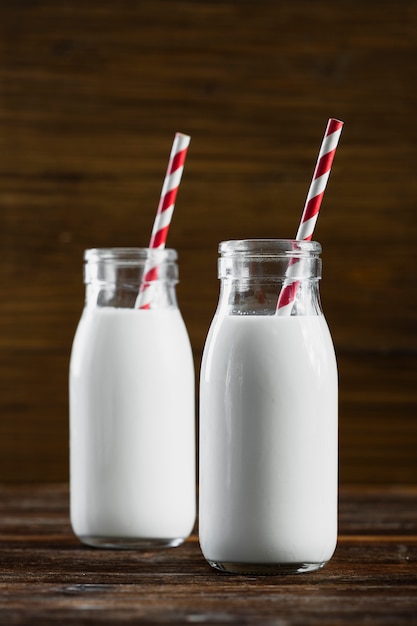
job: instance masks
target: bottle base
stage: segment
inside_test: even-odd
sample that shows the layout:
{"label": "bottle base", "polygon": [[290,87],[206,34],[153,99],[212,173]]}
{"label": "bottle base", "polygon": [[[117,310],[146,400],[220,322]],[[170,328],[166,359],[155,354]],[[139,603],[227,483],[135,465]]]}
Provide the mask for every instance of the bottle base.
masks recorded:
{"label": "bottle base", "polygon": [[251,575],[285,575],[298,574],[316,571],[320,569],[326,565],[327,561],[316,563],[251,563],[229,562],[212,561],[208,559],[208,562],[213,568],[225,573]]}
{"label": "bottle base", "polygon": [[91,547],[104,549],[123,550],[130,550],[145,551],[177,547],[183,543],[186,538],[147,538],[125,537],[99,536],[86,535],[78,537],[81,542]]}

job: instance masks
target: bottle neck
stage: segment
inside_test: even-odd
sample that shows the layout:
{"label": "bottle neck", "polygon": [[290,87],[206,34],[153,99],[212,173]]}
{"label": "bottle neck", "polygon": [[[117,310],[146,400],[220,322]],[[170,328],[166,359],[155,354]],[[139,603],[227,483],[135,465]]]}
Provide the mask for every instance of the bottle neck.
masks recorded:
{"label": "bottle neck", "polygon": [[[221,279],[219,303],[217,313],[224,315],[273,315],[277,313],[277,306],[279,294],[285,283],[283,281],[239,280]],[[318,280],[305,279],[297,282],[297,294],[291,312],[291,316],[310,315],[322,315]]]}
{"label": "bottle neck", "polygon": [[321,260],[319,256],[322,247],[316,242],[305,242],[290,240],[242,240],[222,242],[219,247],[220,255],[218,268],[221,283],[218,313],[225,315],[276,315],[280,292],[289,286],[293,289],[294,300],[289,310],[288,315],[322,315],[319,291],[319,281],[321,277]]}
{"label": "bottle neck", "polygon": [[177,254],[173,249],[156,250],[145,248],[110,248],[108,249],[91,249],[86,251],[84,255],[84,280],[86,287],[86,308],[104,307],[123,308],[139,308],[138,297],[145,284],[150,294],[150,309],[156,309],[177,308],[176,285],[178,281]]}

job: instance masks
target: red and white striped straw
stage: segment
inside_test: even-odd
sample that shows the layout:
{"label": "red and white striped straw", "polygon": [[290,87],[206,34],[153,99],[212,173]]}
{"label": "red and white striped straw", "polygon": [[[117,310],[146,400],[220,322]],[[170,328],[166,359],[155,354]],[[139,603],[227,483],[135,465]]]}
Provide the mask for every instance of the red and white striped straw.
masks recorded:
{"label": "red and white striped straw", "polygon": [[[296,240],[310,241],[312,237],[334,158],[344,123],[331,117],[328,122],[323,140],[320,149],[313,176],[308,192],[300,223],[296,235]],[[290,315],[295,300],[299,282],[297,281],[291,281],[291,269],[297,262],[297,258],[292,258],[289,264],[287,273],[288,280],[285,281],[278,298],[277,309],[277,314],[282,315]]]}
{"label": "red and white striped straw", "polygon": [[[181,180],[188,148],[191,140],[190,136],[180,133],[176,133],[171,150],[168,166],[162,189],[156,216],[154,222],[149,245],[150,249],[164,249],[174,209],[176,198]],[[144,309],[149,309],[151,306],[151,291],[150,287],[153,281],[157,280],[158,276],[158,265],[152,264],[148,264],[145,268],[141,285],[136,304],[137,308]]]}

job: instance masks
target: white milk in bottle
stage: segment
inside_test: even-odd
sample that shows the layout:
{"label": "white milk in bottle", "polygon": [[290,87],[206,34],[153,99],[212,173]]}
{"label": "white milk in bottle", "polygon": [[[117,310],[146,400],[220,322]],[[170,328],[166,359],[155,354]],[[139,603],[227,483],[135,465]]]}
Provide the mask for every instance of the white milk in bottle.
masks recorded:
{"label": "white milk in bottle", "polygon": [[[220,301],[204,347],[200,384],[200,482],[199,525],[200,543],[204,556],[213,567],[227,572],[272,574],[311,571],[321,567],[332,557],[337,537],[337,370],[331,336],[320,306],[318,283],[321,273],[320,247],[318,243],[281,240],[244,240],[224,242],[220,245],[219,275],[221,279]],[[297,285],[294,305],[283,315],[277,314],[277,298],[288,270],[292,258],[291,279]]]}
{"label": "white milk in bottle", "polygon": [[[86,250],[85,280],[87,287],[86,304],[74,339],[70,368],[70,479],[71,521],[74,532],[84,542],[92,546],[122,548],[147,548],[179,545],[191,533],[195,520],[195,438],[194,373],[192,354],[186,329],[176,302],[175,289],[177,278],[176,252],[172,250],[122,249]],[[136,300],[145,265],[151,262],[158,265],[158,281],[153,286],[150,309],[140,309]]]}

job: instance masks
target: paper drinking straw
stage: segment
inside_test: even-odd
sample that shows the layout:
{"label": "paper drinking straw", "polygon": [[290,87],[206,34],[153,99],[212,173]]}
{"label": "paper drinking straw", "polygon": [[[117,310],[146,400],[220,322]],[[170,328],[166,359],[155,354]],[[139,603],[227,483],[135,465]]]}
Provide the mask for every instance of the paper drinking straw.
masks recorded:
{"label": "paper drinking straw", "polygon": [[[180,133],[176,133],[172,147],[158,207],[152,230],[149,248],[154,249],[161,249],[165,248],[166,240],[174,209],[175,202],[183,171],[188,148],[190,141],[190,136]],[[142,309],[149,309],[151,306],[151,286],[153,281],[157,280],[158,276],[158,265],[150,263],[145,266],[144,274],[136,303],[136,307]]]}
{"label": "paper drinking straw", "polygon": [[[328,122],[323,140],[320,149],[313,176],[308,192],[302,215],[296,236],[296,240],[310,241],[312,237],[334,158],[344,123],[331,117]],[[284,284],[278,297],[277,310],[277,315],[290,315],[296,297],[299,281],[291,280],[291,273],[295,273],[295,267],[298,259],[292,258],[289,263]]]}

